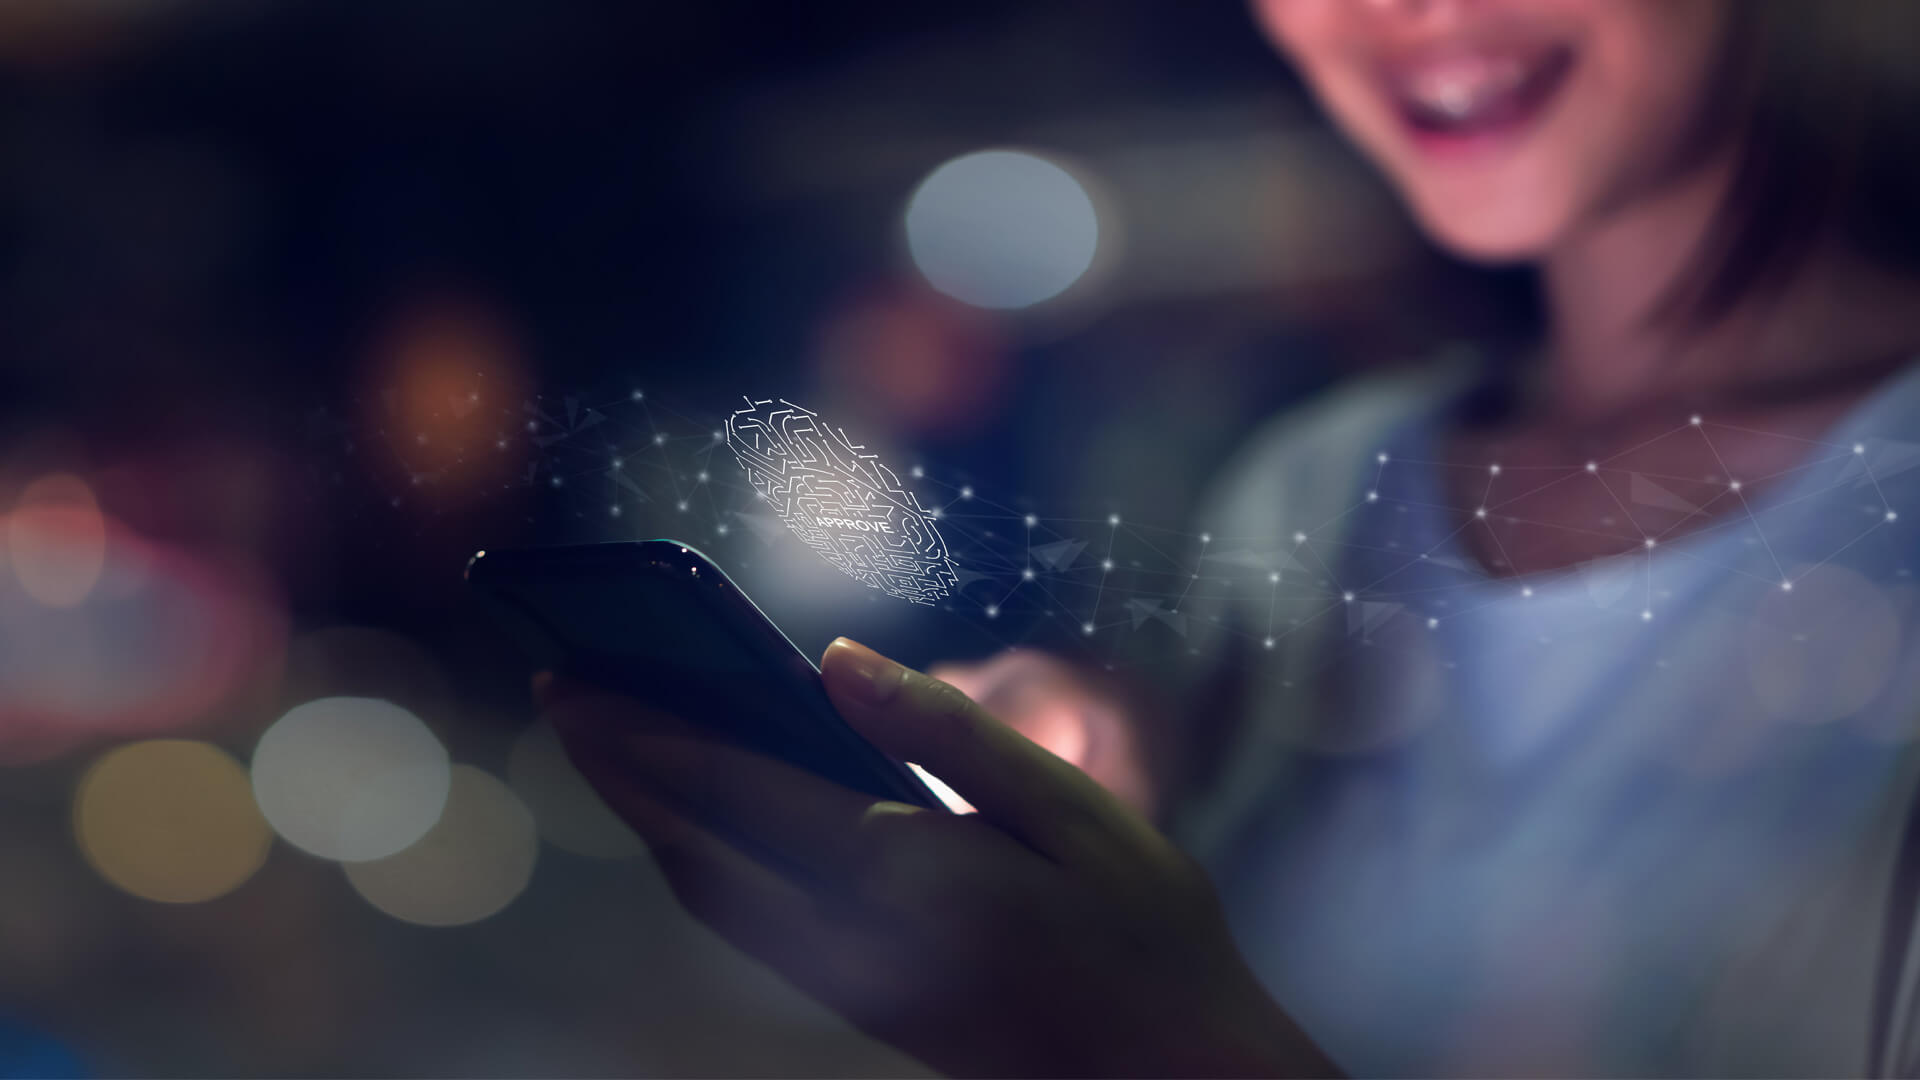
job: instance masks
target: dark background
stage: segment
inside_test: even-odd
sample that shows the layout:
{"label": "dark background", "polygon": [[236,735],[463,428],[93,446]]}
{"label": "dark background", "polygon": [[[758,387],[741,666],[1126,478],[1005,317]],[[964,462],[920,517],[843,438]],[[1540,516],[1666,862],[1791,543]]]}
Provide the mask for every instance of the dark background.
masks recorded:
{"label": "dark background", "polygon": [[[1182,523],[1207,475],[1263,417],[1342,376],[1508,327],[1517,287],[1440,261],[1420,245],[1386,191],[1328,131],[1240,5],[1136,2],[829,4],[232,0],[8,1],[0,25],[0,513],[53,472],[82,478],[107,525],[106,565],[133,549],[196,566],[182,595],[235,610],[249,664],[165,709],[141,693],[108,709],[101,688],[181,675],[157,643],[195,633],[163,606],[147,612],[151,635],[54,674],[0,663],[0,1011],[0,1058],[63,1046],[84,1070],[108,1074],[908,1073],[918,1067],[862,1040],[689,923],[641,859],[595,860],[544,844],[529,886],[500,913],[469,926],[429,929],[395,920],[358,897],[335,865],[278,842],[260,870],[228,894],[194,905],[143,900],[103,881],[74,841],[75,784],[102,751],[135,736],[208,739],[244,762],[263,729],[294,703],[327,693],[386,697],[412,708],[460,761],[500,774],[529,721],[524,664],[464,602],[458,570],[475,547],[670,534],[708,544],[805,649],[850,632],[918,664],[1055,638],[1078,617],[1035,604],[989,626],[973,593],[942,610],[917,609],[845,581],[790,540],[741,528],[752,503],[710,430],[746,394],[795,398],[926,473],[922,496],[945,505],[969,484],[992,512],[955,523],[958,548],[1031,510],[1054,538],[1098,540],[1108,512],[1192,539]],[[929,289],[905,253],[901,211],[920,179],[956,155],[1009,145],[1066,160],[1101,191],[1100,271],[1056,299],[1013,313],[969,308]],[[0,647],[21,650],[49,616],[0,591]],[[629,453],[656,470],[621,488],[608,461]],[[706,465],[711,491],[674,510]]]}

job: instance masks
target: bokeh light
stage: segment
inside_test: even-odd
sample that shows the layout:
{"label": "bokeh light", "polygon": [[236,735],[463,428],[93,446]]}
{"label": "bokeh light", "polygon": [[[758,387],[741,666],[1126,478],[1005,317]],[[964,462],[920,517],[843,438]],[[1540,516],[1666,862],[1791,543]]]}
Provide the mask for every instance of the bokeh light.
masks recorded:
{"label": "bokeh light", "polygon": [[1900,651],[1901,621],[1886,592],[1854,571],[1833,564],[1789,569],[1793,589],[1769,589],[1759,600],[1745,629],[1747,668],[1758,706],[1776,718],[1811,723],[1832,722],[1860,710],[1878,695],[1892,673]]}
{"label": "bokeh light", "polygon": [[391,702],[373,698],[327,697],[296,706],[267,729],[257,744],[252,761],[252,786],[260,808],[276,833],[314,855],[344,861],[374,860],[392,855],[420,839],[440,818],[448,799],[450,768],[446,749],[417,717]]}
{"label": "bokeh light", "polygon": [[390,858],[346,864],[345,871],[354,888],[372,905],[402,921],[429,926],[463,925],[484,919],[508,905],[526,888],[537,860],[538,840],[534,817],[509,787],[483,771],[465,764],[451,769],[451,784],[440,820],[416,843]]}
{"label": "bokeh light", "polygon": [[552,727],[537,723],[527,728],[516,740],[509,755],[507,769],[508,783],[530,809],[541,837],[563,850],[588,857],[614,859],[636,856],[645,849],[636,834],[610,810],[572,764]]}
{"label": "bokeh light", "polygon": [[80,604],[99,580],[105,560],[106,526],[90,487],[76,475],[60,473],[40,478],[25,489],[7,522],[6,537],[12,569],[25,593],[43,605],[64,608]]}
{"label": "bokeh light", "polygon": [[1101,232],[1094,204],[1086,188],[1061,166],[1033,154],[1009,150],[990,150],[965,155],[939,166],[919,186],[909,200],[905,221],[908,245],[915,265],[934,287],[955,298],[980,307],[1006,309],[1026,307],[1054,297],[1073,285],[1092,265]]}
{"label": "bokeh light", "polygon": [[156,901],[190,904],[222,896],[248,880],[263,863],[273,838],[253,800],[244,768],[222,749],[199,741],[164,739],[132,743],[110,750],[91,766],[80,781],[74,798],[74,824],[78,842],[89,863],[108,881],[134,895]]}

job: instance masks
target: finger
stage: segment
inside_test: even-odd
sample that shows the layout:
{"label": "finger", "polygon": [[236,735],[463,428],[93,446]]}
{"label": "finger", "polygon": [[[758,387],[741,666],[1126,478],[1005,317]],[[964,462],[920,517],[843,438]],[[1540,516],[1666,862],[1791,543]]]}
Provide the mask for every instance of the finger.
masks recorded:
{"label": "finger", "polygon": [[821,665],[829,693],[847,721],[891,756],[919,764],[950,785],[977,808],[981,816],[1046,855],[1065,861],[1090,841],[1131,837],[1144,824],[1084,773],[997,720],[955,688],[909,669],[843,637],[829,645]]}
{"label": "finger", "polygon": [[638,782],[657,787],[673,806],[723,837],[733,838],[774,867],[812,885],[844,886],[865,880],[875,859],[883,858],[903,815],[925,813],[918,808],[865,795],[763,755],[706,740],[640,735],[623,741],[630,770]]}

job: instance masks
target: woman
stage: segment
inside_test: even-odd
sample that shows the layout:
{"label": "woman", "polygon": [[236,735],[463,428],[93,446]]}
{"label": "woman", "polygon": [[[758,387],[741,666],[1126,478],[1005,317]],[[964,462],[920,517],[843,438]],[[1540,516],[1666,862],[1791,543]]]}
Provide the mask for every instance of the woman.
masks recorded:
{"label": "woman", "polygon": [[[1385,172],[1434,241],[1466,258],[1537,265],[1545,329],[1531,354],[1363,382],[1276,424],[1222,481],[1206,522],[1216,535],[1266,539],[1274,566],[1247,587],[1219,589],[1207,668],[1179,701],[1185,753],[1144,756],[1102,692],[1048,659],[1019,653],[933,681],[842,639],[821,665],[837,705],[876,744],[943,777],[980,810],[967,818],[909,812],[697,739],[694,727],[582,689],[547,697],[583,768],[647,841],[690,910],[868,1032],[951,1074],[1325,1075],[1334,1073],[1847,1074],[1920,1065],[1907,943],[1914,914],[1899,856],[1915,787],[1920,658],[1903,503],[1919,472],[1920,382],[1908,365],[1920,342],[1912,157],[1901,140],[1915,22],[1907,4],[1655,0],[1256,0],[1258,18],[1337,123]],[[1177,845],[1127,802],[1162,805]],[[1015,730],[1070,752],[1078,771]]]}

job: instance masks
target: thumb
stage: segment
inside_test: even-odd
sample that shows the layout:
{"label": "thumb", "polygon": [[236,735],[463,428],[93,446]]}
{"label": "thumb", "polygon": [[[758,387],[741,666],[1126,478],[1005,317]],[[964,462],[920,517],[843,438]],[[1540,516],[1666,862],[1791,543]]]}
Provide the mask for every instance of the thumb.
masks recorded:
{"label": "thumb", "polygon": [[1043,853],[1061,858],[1088,839],[1089,827],[1098,832],[1124,832],[1125,808],[1082,772],[994,718],[955,687],[908,668],[848,639],[838,638],[827,649],[822,660],[822,676],[831,699],[849,724],[890,756],[921,765],[965,797],[983,817]]}

